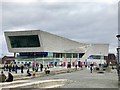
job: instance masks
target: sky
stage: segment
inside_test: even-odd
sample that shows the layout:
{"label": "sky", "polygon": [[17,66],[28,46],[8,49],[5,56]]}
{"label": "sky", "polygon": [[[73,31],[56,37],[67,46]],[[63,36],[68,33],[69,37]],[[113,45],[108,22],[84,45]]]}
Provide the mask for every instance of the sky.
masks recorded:
{"label": "sky", "polygon": [[120,0],[2,0],[0,4],[0,13],[1,11],[0,18],[0,30],[1,28],[0,35],[0,41],[1,39],[0,46],[0,56],[9,55],[11,55],[8,50],[7,47],[4,35],[4,31],[11,31],[30,30],[30,29],[37,30],[41,30],[45,31],[74,40],[79,42],[88,43],[107,43],[110,45],[109,48],[109,53],[117,53],[116,49],[117,47],[117,40],[116,36],[118,33],[118,1]]}

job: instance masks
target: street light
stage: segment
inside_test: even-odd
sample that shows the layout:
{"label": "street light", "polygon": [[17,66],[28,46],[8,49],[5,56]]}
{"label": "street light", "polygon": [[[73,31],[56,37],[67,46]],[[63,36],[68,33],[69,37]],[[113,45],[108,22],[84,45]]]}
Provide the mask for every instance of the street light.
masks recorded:
{"label": "street light", "polygon": [[115,36],[118,38],[118,42],[117,55],[117,68],[118,78],[118,82],[120,85],[120,35]]}

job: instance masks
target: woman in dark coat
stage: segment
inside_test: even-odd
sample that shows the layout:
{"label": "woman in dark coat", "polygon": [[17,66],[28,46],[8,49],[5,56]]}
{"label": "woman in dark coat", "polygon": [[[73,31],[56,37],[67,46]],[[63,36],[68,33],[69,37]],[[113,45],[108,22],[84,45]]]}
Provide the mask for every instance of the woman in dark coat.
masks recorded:
{"label": "woman in dark coat", "polygon": [[8,77],[6,81],[7,82],[12,82],[13,80],[13,76],[9,71],[8,73]]}
{"label": "woman in dark coat", "polygon": [[40,69],[42,73],[43,70],[43,64],[40,64]]}
{"label": "woman in dark coat", "polygon": [[27,76],[31,76],[31,74],[29,70],[29,67],[27,71]]}

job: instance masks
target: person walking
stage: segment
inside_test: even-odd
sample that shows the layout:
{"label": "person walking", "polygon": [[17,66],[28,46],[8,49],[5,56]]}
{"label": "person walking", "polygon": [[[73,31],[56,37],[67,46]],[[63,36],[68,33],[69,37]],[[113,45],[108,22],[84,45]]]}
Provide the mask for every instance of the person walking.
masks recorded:
{"label": "person walking", "polygon": [[90,70],[92,74],[93,71],[93,66],[90,66]]}

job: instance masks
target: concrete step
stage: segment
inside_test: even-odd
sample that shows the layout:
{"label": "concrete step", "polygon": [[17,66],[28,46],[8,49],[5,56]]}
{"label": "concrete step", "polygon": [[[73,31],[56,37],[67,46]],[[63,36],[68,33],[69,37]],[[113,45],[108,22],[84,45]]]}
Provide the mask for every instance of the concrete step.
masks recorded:
{"label": "concrete step", "polygon": [[[14,83],[11,83],[6,86],[2,86],[1,88],[50,88],[63,86],[63,85],[71,83],[72,81],[65,79],[59,79],[55,80],[45,80],[34,82],[29,82],[25,83],[17,82],[14,81]],[[13,84],[14,84],[14,85],[13,86]]]}

